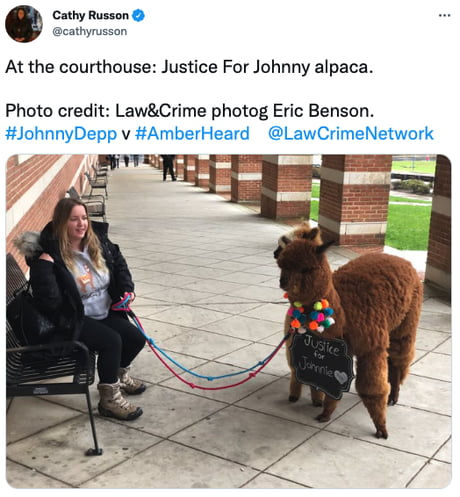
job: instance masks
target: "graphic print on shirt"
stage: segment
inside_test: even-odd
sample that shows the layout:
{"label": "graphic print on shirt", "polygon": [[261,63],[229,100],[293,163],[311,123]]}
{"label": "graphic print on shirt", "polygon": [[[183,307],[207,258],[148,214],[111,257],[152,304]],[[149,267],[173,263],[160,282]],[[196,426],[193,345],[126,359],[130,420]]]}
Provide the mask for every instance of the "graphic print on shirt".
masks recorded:
{"label": "graphic print on shirt", "polygon": [[[86,270],[84,274],[80,274],[76,279],[80,287],[80,293],[84,295],[85,294],[89,291],[94,290],[95,290],[95,287],[93,278],[93,274],[91,271],[90,267],[86,264],[84,264],[82,269]],[[87,289],[87,288],[89,284],[89,289]]]}

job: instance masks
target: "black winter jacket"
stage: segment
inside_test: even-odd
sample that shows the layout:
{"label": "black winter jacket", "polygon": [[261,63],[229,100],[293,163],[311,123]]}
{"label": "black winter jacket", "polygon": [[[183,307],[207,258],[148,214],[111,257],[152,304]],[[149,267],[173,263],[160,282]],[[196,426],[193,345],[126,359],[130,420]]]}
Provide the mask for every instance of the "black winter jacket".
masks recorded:
{"label": "black winter jacket", "polygon": [[[82,302],[74,277],[65,265],[60,252],[58,240],[53,237],[52,223],[50,221],[45,227],[40,235],[39,243],[43,252],[47,253],[54,259],[54,263],[36,258],[28,261],[30,266],[30,280],[33,293],[38,306],[60,329],[60,335],[77,338],[83,321],[84,309]],[[108,290],[113,302],[118,302],[125,292],[134,292],[134,284],[126,262],[118,246],[110,241],[108,237],[108,223],[90,221],[93,229],[101,244],[104,258],[110,274],[110,282]]]}

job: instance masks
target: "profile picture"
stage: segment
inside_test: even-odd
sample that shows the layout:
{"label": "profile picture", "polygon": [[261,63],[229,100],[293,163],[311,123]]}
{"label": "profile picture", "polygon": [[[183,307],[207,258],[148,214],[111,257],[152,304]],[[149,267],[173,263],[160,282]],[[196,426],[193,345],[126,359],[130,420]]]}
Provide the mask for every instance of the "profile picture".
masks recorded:
{"label": "profile picture", "polygon": [[11,10],[7,15],[5,22],[5,28],[10,37],[14,40],[21,43],[27,43],[36,39],[40,34],[42,30],[42,18],[39,12],[34,8],[28,5],[19,5]]}

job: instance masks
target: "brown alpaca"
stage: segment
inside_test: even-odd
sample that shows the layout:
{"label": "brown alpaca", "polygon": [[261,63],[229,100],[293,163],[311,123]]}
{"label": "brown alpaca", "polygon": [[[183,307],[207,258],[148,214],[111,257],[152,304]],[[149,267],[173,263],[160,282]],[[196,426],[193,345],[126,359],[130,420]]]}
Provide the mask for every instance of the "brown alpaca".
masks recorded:
{"label": "brown alpaca", "polygon": [[[423,287],[415,270],[409,262],[401,258],[385,254],[369,254],[361,256],[332,272],[324,252],[331,244],[323,244],[318,228],[310,229],[309,223],[305,223],[281,239],[275,257],[281,270],[280,287],[285,290],[291,303],[301,302],[305,309],[311,310],[313,303],[326,298],[334,311],[335,324],[325,330],[320,336],[326,338],[342,338],[347,344],[349,354],[356,356],[356,388],[375,425],[377,438],[387,438],[386,417],[386,405],[397,404],[400,386],[407,375],[415,350],[416,331],[420,314],[423,294]],[[313,405],[323,406],[323,412],[315,418],[322,423],[328,421],[337,405],[337,400],[311,387]],[[298,381],[291,363],[290,346],[293,338],[288,338],[286,350],[288,361],[291,368],[290,401],[296,401],[300,396],[302,384]],[[292,318],[287,314],[285,322],[285,333],[289,333]]]}

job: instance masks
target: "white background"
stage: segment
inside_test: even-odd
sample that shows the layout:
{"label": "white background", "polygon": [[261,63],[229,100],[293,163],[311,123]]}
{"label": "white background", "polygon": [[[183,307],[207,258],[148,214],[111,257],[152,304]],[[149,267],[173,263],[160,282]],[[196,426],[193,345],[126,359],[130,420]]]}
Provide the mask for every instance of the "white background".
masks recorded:
{"label": "white background", "polygon": [[[443,154],[450,158],[453,170],[453,233],[456,234],[459,143],[459,10],[457,1],[389,0],[385,1],[233,0],[91,1],[35,0],[31,5],[41,12],[44,30],[36,41],[23,44],[12,41],[3,29],[0,34],[0,159],[3,165],[12,154],[108,153],[112,152],[193,154],[202,153],[321,154],[329,153],[372,154]],[[124,106],[142,106],[152,102],[212,107],[219,104],[262,106],[277,102],[307,107],[311,101],[326,106],[368,106],[374,114],[373,119],[287,119],[274,122],[254,119],[233,119],[216,122],[187,120],[115,119],[65,119],[5,118],[5,103],[17,103],[23,106],[51,106],[54,110],[61,106],[99,104],[109,107],[114,117],[114,102]],[[4,73],[10,60],[28,62],[35,59],[58,66],[62,62],[90,62],[105,59],[110,62],[151,62],[161,66],[165,58],[178,63],[193,60],[222,63],[223,59],[254,63],[256,59],[281,62],[306,62],[367,63],[374,73],[365,75],[342,74],[332,77],[310,73],[305,79],[296,74],[266,75],[197,74],[183,75],[92,75],[32,74],[25,67],[24,74]],[[379,141],[272,142],[267,137],[267,129],[273,123],[301,129],[322,126],[349,128],[376,126],[383,128],[433,129],[434,141]],[[136,142],[133,138],[135,128],[140,124],[168,127],[176,125],[191,128],[212,125],[232,129],[250,125],[252,139],[248,142]],[[6,141],[4,132],[9,125],[49,128],[81,126],[118,130],[119,141],[111,146],[85,141],[66,144],[60,142]],[[52,11],[132,12],[136,8],[143,9],[146,16],[143,22],[107,21],[103,23],[53,20]],[[127,27],[128,37],[54,37],[52,31],[55,26],[74,28]],[[3,17],[18,3],[4,0],[2,6]],[[120,129],[133,129],[129,142],[122,138]],[[453,302],[458,301],[454,277]],[[454,322],[454,351],[458,341]],[[5,197],[3,179],[0,193]],[[454,255],[458,245],[454,235]],[[454,257],[454,275],[457,265]]]}

